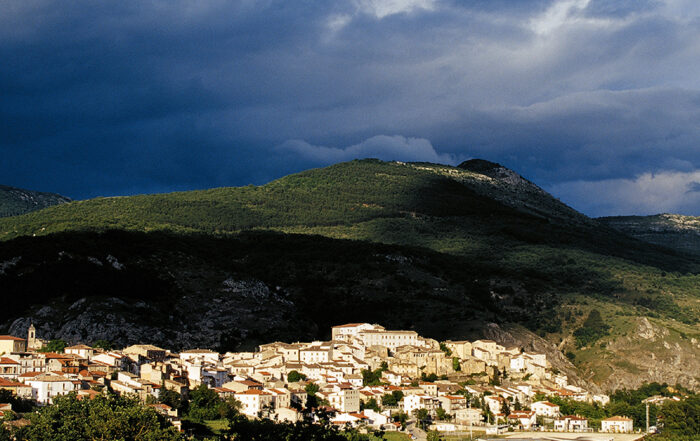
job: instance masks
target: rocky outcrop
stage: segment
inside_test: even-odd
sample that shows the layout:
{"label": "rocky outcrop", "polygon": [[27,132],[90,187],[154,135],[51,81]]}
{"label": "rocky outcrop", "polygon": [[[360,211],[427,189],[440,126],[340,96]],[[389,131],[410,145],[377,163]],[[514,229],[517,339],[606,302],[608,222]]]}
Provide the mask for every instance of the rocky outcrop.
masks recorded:
{"label": "rocky outcrop", "polygon": [[642,241],[670,248],[679,251],[696,255],[700,255],[700,217],[686,216],[674,214],[661,214],[650,216],[630,216],[604,217],[598,219],[601,223],[627,234]]}
{"label": "rocky outcrop", "polygon": [[34,323],[39,337],[47,340],[60,338],[71,344],[107,340],[119,346],[141,343],[150,343],[174,349],[191,348],[218,348],[251,347],[267,338],[279,337],[287,326],[304,326],[289,318],[294,316],[294,305],[281,289],[271,289],[259,280],[239,280],[230,276],[221,282],[218,293],[195,293],[185,296],[174,296],[171,303],[149,303],[113,297],[101,298],[81,298],[69,304],[61,300],[54,301],[42,307],[30,315],[18,318],[10,325],[9,332],[13,335],[25,335],[30,324]]}
{"label": "rocky outcrop", "polygon": [[562,353],[556,345],[540,337],[534,333],[518,325],[508,325],[500,326],[495,323],[490,323],[483,328],[483,337],[489,339],[493,340],[506,347],[516,346],[528,352],[545,353],[551,366],[567,376],[569,383],[577,386],[584,387],[588,390],[597,393],[601,392],[601,388],[596,384],[580,377],[578,370]]}
{"label": "rocky outcrop", "polygon": [[48,207],[54,205],[66,203],[72,201],[68,198],[57,194],[38,192],[0,185],[0,217],[13,216],[22,214]]}

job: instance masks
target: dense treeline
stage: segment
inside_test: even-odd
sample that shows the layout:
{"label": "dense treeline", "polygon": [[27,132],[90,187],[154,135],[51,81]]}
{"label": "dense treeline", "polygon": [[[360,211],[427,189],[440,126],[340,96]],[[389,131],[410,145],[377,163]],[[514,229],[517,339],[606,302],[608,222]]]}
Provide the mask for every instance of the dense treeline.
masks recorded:
{"label": "dense treeline", "polygon": [[[375,435],[363,435],[354,430],[348,429],[340,430],[329,423],[330,415],[321,411],[314,414],[308,413],[302,422],[293,423],[279,423],[267,419],[251,420],[238,412],[239,404],[232,400],[222,400],[215,392],[205,389],[196,389],[186,412],[186,434],[178,432],[167,419],[152,407],[143,404],[135,398],[115,395],[111,393],[99,395],[92,399],[80,399],[73,393],[55,398],[53,404],[23,415],[29,420],[29,424],[19,424],[9,429],[0,424],[0,441],[83,441],[106,440],[139,441],[183,441],[191,439],[230,441],[371,441],[384,439],[379,432]],[[217,419],[225,424],[216,434],[203,425],[203,418]],[[316,417],[320,420],[314,424],[311,417]],[[165,401],[174,398],[169,393]]]}

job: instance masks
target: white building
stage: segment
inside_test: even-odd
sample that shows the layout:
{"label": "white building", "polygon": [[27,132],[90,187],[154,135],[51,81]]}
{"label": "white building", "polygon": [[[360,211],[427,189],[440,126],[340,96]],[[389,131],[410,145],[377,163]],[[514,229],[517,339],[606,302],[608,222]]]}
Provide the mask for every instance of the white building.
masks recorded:
{"label": "white building", "polygon": [[321,345],[316,346],[312,346],[299,350],[299,357],[301,362],[310,364],[315,363],[327,363],[333,361],[333,345],[327,345],[325,346]]}
{"label": "white building", "polygon": [[399,346],[424,346],[424,342],[415,331],[404,331],[398,330],[394,331],[380,330],[368,330],[359,332],[357,337],[365,347],[378,346],[383,346],[394,352]]}
{"label": "white building", "polygon": [[360,408],[360,394],[359,390],[352,389],[352,388],[348,386],[346,387],[340,387],[335,391],[328,394],[328,399],[332,407],[341,412],[347,412],[352,413],[359,412]]}
{"label": "white building", "polygon": [[263,390],[273,396],[273,404],[275,409],[285,408],[289,408],[291,404],[291,392],[287,389],[282,388],[278,389],[265,389]]}
{"label": "white building", "polygon": [[0,377],[9,380],[16,380],[20,374],[20,363],[12,358],[4,357],[0,357]]}
{"label": "white building", "polygon": [[195,360],[211,363],[216,365],[219,362],[220,354],[216,352],[206,349],[194,349],[181,352],[179,356],[180,360],[184,362],[192,362]]}
{"label": "white building", "polygon": [[248,390],[235,394],[235,398],[241,403],[241,412],[252,417],[257,417],[260,412],[267,409],[271,411],[274,409],[273,396],[271,393],[255,389],[248,389]]}
{"label": "white building", "polygon": [[97,355],[92,358],[92,361],[100,362],[110,367],[117,369],[122,370],[126,367],[127,363],[127,357],[120,353],[116,352],[108,352]]}
{"label": "white building", "polygon": [[62,376],[54,375],[38,375],[25,381],[26,384],[32,387],[32,398],[42,405],[51,404],[54,397],[67,394],[76,389],[75,385],[72,380]]}
{"label": "white building", "polygon": [[588,419],[578,416],[569,415],[558,418],[554,421],[554,431],[573,432],[580,432],[587,431],[588,427]]}
{"label": "white building", "polygon": [[64,352],[67,354],[76,355],[81,358],[89,360],[93,357],[95,351],[92,347],[85,345],[79,345],[71,346],[65,348]]}
{"label": "white building", "polygon": [[432,415],[434,415],[436,410],[440,407],[440,402],[435,398],[431,397],[427,395],[422,395],[418,394],[416,395],[408,395],[403,397],[402,401],[404,412],[411,415],[418,409],[426,409]]}
{"label": "white building", "polygon": [[633,420],[629,418],[622,416],[615,416],[601,421],[601,432],[618,433],[628,433],[632,432],[633,428]]}
{"label": "white building", "polygon": [[342,340],[349,341],[352,337],[356,337],[361,331],[374,330],[384,330],[385,328],[379,325],[366,323],[349,323],[351,324],[340,325],[332,328],[332,340]]}
{"label": "white building", "polygon": [[534,411],[513,411],[508,417],[509,422],[512,422],[519,425],[525,430],[530,430],[536,423],[536,415]]}
{"label": "white building", "polygon": [[483,416],[482,414],[482,410],[477,408],[467,408],[456,410],[454,415],[456,423],[466,425],[481,425]]}
{"label": "white building", "polygon": [[501,413],[501,410],[505,401],[503,397],[490,395],[484,397],[485,404],[489,407],[489,409],[494,415]]}
{"label": "white building", "polygon": [[536,402],[531,405],[531,409],[535,412],[537,416],[541,416],[547,418],[555,418],[559,416],[560,412],[559,406],[554,404],[547,401],[539,401],[541,402]]}

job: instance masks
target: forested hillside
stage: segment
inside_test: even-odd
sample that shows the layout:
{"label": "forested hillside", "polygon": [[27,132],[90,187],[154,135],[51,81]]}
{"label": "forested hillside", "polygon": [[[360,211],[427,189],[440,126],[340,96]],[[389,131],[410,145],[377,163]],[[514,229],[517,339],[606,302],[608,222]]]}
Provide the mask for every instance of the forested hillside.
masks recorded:
{"label": "forested hillside", "polygon": [[[275,339],[302,339],[320,335],[331,325],[346,321],[374,321],[393,327],[410,328],[434,338],[477,337],[487,323],[524,326],[568,354],[583,376],[606,387],[635,386],[643,381],[680,382],[690,387],[700,386],[700,330],[699,262],[694,256],[634,239],[571,209],[514,172],[487,161],[469,161],[457,167],[420,163],[399,163],[363,159],[288,176],[266,185],[79,201],[0,220],[0,288],[15,300],[3,319],[8,331],[23,332],[30,319],[47,324],[42,331],[76,341],[82,327],[104,336],[113,331],[124,342],[145,331],[172,346],[215,343],[221,347],[241,347]],[[212,311],[238,311],[232,335],[223,335],[231,324]],[[208,333],[216,338],[215,342],[192,339]],[[163,301],[176,307],[167,315]]]}

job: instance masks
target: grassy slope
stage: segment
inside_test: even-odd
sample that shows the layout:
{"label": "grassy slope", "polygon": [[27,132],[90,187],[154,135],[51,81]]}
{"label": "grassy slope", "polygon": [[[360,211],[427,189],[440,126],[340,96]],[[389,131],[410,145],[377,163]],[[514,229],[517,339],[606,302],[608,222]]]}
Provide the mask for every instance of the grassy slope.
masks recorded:
{"label": "grassy slope", "polygon": [[[694,258],[630,239],[574,213],[550,197],[533,193],[525,203],[543,210],[523,209],[522,201],[508,204],[508,186],[481,174],[450,167],[421,164],[401,164],[372,161],[355,161],[292,175],[260,187],[225,188],[202,191],[117,198],[105,198],[76,202],[0,221],[0,239],[73,230],[122,229],[145,232],[160,230],[177,233],[232,234],[247,229],[267,229],[290,233],[317,234],[332,238],[353,239],[421,247],[467,259],[475,271],[490,280],[495,296],[501,299],[507,317],[527,324],[531,328],[549,332],[553,339],[564,338],[563,348],[572,348],[569,337],[592,307],[600,308],[611,327],[610,341],[630,334],[634,317],[649,316],[665,328],[678,328],[688,337],[698,334],[696,324],[700,314],[698,265]],[[588,355],[595,348],[574,349],[582,368],[590,369],[599,381],[606,370],[623,368],[634,375],[635,367],[613,366]],[[539,314],[527,314],[537,308]]]}

